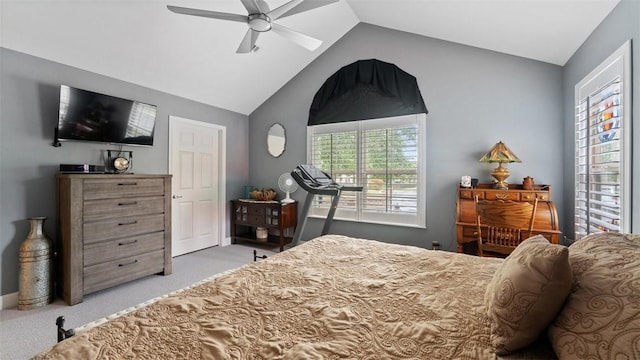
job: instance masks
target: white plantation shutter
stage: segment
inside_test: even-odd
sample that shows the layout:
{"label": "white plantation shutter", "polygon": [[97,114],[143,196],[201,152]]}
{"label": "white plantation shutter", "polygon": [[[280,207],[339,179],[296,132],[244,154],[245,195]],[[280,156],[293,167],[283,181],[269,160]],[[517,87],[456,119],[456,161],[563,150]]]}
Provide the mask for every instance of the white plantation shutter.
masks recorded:
{"label": "white plantation shutter", "polygon": [[[308,162],[328,173],[341,185],[364,185],[363,192],[343,192],[335,218],[366,222],[425,227],[425,191],[424,180],[426,172],[425,167],[425,130],[426,114],[417,114],[390,118],[311,126],[308,129]],[[330,197],[316,195],[311,211],[313,215],[325,216],[330,204]]]}
{"label": "white plantation shutter", "polygon": [[575,236],[577,240],[587,234],[599,232],[630,232],[630,191],[631,187],[630,150],[630,127],[631,123],[630,102],[630,82],[629,43],[626,43],[576,86],[576,125],[575,148],[576,155],[575,186]]}
{"label": "white plantation shutter", "polygon": [[416,213],[418,201],[418,177],[417,144],[418,126],[415,124],[411,126],[402,126],[379,129],[366,129],[361,133],[362,149],[362,177],[366,186],[366,190],[363,195],[363,211],[382,213]]}
{"label": "white plantation shutter", "polygon": [[[330,132],[329,125],[320,125],[324,131],[318,133],[313,136],[311,140],[313,150],[310,154],[309,163],[326,172],[337,182],[344,185],[350,184],[354,185],[359,183],[357,176],[357,154],[354,150],[357,146],[357,132],[354,130],[350,130],[343,125],[335,132]],[[341,210],[356,211],[355,193],[351,192],[344,192],[341,196],[341,200],[339,204]],[[331,196],[325,195],[316,195],[314,199],[313,209],[328,209],[331,203]],[[349,123],[351,126],[355,123]]]}

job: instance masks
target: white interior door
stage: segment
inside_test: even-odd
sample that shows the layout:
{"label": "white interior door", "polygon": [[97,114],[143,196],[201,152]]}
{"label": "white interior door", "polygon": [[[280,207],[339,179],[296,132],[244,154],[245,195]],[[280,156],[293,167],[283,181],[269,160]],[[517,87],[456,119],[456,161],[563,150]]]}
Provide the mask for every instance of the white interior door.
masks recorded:
{"label": "white interior door", "polygon": [[224,236],[225,202],[225,145],[226,127],[170,116],[169,161],[169,169],[172,176],[172,257],[209,247],[219,245]]}

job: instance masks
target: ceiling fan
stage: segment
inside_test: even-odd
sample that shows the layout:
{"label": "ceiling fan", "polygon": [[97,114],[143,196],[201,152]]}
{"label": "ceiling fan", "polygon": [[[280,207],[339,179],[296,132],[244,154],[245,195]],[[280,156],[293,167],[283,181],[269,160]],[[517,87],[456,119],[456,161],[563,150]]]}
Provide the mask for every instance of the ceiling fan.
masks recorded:
{"label": "ceiling fan", "polygon": [[285,38],[290,40],[311,51],[315,50],[322,44],[321,40],[306,35],[281,25],[274,22],[275,20],[323,6],[339,1],[340,0],[292,0],[273,10],[272,11],[264,0],[240,0],[247,10],[248,15],[244,15],[189,8],[169,5],[166,7],[171,11],[180,14],[197,16],[232,21],[248,23],[249,28],[239,46],[236,53],[249,53],[257,50],[256,42],[260,33],[272,31]]}

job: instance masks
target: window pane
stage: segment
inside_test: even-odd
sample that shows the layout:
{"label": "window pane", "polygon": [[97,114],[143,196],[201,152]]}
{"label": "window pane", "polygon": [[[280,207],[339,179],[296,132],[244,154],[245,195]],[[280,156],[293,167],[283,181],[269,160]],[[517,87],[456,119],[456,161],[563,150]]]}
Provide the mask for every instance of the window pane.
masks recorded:
{"label": "window pane", "polygon": [[[344,185],[363,185],[362,192],[342,191],[335,218],[389,224],[425,227],[425,222],[424,165],[424,144],[419,143],[424,137],[426,113],[399,117],[313,126],[308,129],[309,148],[308,161],[329,174],[338,183]],[[331,201],[331,196],[316,196],[310,213],[321,216],[326,213]]]}
{"label": "window pane", "polygon": [[579,238],[589,233],[604,232],[630,232],[629,219],[624,215],[630,213],[628,186],[630,182],[629,141],[629,105],[625,104],[629,95],[630,68],[628,56],[630,47],[626,44],[584,79],[576,86],[575,133],[575,236]]}
{"label": "window pane", "polygon": [[366,180],[366,189],[363,195],[363,211],[394,213],[405,213],[416,214],[417,207],[417,126],[408,127],[365,130],[362,135],[363,151],[362,161],[363,173]]}
{"label": "window pane", "polygon": [[[356,131],[350,131],[346,132],[326,133],[313,135],[313,141],[311,159],[311,163],[318,168],[326,172],[337,182],[344,185],[351,184],[357,184],[356,167],[357,161],[356,156],[357,150],[356,135]],[[340,208],[356,209],[356,194],[352,192],[345,192],[341,195],[340,202]],[[328,208],[331,203],[331,196],[323,196],[317,195],[314,200],[313,207],[318,208]]]}

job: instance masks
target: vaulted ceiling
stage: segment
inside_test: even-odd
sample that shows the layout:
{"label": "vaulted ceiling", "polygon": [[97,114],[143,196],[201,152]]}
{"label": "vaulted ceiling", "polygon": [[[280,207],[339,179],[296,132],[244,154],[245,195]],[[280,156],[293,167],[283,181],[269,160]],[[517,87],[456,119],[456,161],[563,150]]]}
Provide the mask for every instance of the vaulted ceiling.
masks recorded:
{"label": "vaulted ceiling", "polygon": [[[316,51],[309,51],[272,32],[262,34],[257,41],[258,51],[247,54],[236,54],[236,50],[247,29],[244,23],[175,14],[165,7],[171,5],[230,13],[247,14],[240,0],[191,1],[187,0],[0,0],[0,46],[237,112],[248,115],[358,23],[363,22],[555,64],[563,65],[597,26],[617,4],[617,0],[345,0],[280,19],[277,23],[322,40],[323,44]],[[266,0],[272,10],[284,4],[289,0]]]}

